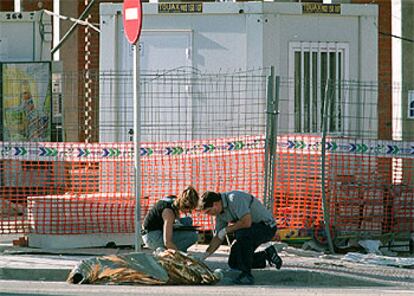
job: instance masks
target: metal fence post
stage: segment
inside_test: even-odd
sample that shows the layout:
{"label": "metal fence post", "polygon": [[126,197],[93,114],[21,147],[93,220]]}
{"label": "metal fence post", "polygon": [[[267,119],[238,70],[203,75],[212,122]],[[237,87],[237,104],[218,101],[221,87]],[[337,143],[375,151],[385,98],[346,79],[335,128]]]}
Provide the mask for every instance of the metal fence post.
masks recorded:
{"label": "metal fence post", "polygon": [[331,83],[332,85],[332,80],[328,79],[324,89],[325,95],[323,110],[322,130],[321,151],[321,182],[322,204],[325,230],[328,243],[329,249],[331,253],[335,253],[332,239],[330,231],[330,219],[329,210],[327,209],[326,192],[325,190],[326,186],[326,173],[325,169],[326,157],[326,135],[328,127],[327,124],[329,108],[332,98],[332,92],[333,94]]}
{"label": "metal fence post", "polygon": [[134,117],[134,126],[133,130],[134,144],[134,169],[135,175],[134,182],[135,204],[135,252],[141,251],[141,246],[143,242],[141,232],[141,184],[141,155],[140,157],[141,149],[141,124],[142,126],[141,117],[141,107],[140,84],[140,79],[139,52],[138,45],[134,44],[133,47],[133,96],[134,103],[133,105]]}
{"label": "metal fence post", "polygon": [[267,101],[266,108],[266,123],[265,146],[265,161],[264,165],[265,169],[264,192],[264,203],[267,208],[272,210],[273,214],[274,178],[276,160],[277,128],[279,96],[279,77],[274,75],[274,68],[272,65],[268,79]]}

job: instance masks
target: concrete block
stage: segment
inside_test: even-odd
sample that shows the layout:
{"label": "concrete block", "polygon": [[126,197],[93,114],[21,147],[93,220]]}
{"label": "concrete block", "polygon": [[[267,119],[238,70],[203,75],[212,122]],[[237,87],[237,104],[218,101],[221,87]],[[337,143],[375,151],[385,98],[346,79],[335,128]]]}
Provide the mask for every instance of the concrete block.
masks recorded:
{"label": "concrete block", "polygon": [[79,248],[100,247],[104,247],[108,245],[113,243],[117,246],[131,246],[135,244],[135,233],[96,233],[94,234],[66,235],[53,235],[33,234],[29,234],[28,237],[29,247],[39,248],[44,249],[64,249]]}
{"label": "concrete block", "polygon": [[82,194],[78,195],[72,194],[57,195],[37,196],[31,196],[27,198],[28,208],[28,216],[31,228],[31,233],[60,234],[110,233],[134,233],[135,202],[134,198],[128,194],[120,193],[94,193],[92,194]]}

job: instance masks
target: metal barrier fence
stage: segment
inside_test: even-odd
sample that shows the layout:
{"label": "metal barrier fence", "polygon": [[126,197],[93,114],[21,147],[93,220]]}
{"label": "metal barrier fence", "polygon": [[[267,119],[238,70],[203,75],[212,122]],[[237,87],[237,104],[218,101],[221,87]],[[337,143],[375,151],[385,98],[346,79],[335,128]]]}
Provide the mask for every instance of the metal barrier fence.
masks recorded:
{"label": "metal barrier fence", "polygon": [[[220,190],[243,189],[261,197],[263,190],[263,158],[260,152],[263,144],[266,92],[266,70],[261,70],[228,74],[224,73],[211,74],[186,69],[141,75],[141,90],[142,110],[141,137],[143,141],[141,150],[142,216],[156,200],[168,194],[177,194],[190,183],[200,191],[209,189]],[[2,157],[0,170],[1,182],[2,218],[0,222],[0,233],[13,233],[67,234],[133,232],[134,189],[131,132],[132,126],[131,73],[100,73],[100,85],[99,98],[92,122],[99,122],[92,129],[99,139],[99,143],[64,142],[60,143],[36,142],[1,142]],[[82,107],[77,113],[70,106],[78,106],[80,95],[73,90],[83,76],[77,77],[71,73],[63,73],[62,88],[70,90],[62,94],[70,110],[64,111],[64,139],[82,137],[85,120],[74,120],[83,116]],[[211,220],[206,217],[196,217],[196,223],[202,225],[201,229],[211,229]]]}
{"label": "metal barrier fence", "polygon": [[[10,143],[7,145],[3,144],[3,168],[2,172],[5,182],[10,182],[10,186],[2,186],[2,213],[6,215],[0,223],[1,233],[18,231],[45,234],[68,234],[133,232],[133,226],[135,197],[133,193],[133,143],[107,144],[51,143]],[[150,206],[159,198],[171,192],[176,193],[187,185],[192,183],[198,190],[229,190],[240,187],[258,196],[262,193],[263,171],[263,137],[244,137],[178,142],[144,143],[141,148],[142,160],[142,184],[141,217],[145,215]],[[195,222],[204,230],[212,229],[211,220],[203,216],[195,216]],[[11,184],[22,184],[17,188]]]}
{"label": "metal barrier fence", "polygon": [[[295,80],[281,79],[280,84],[279,122],[276,158],[274,208],[279,227],[286,229],[279,232],[279,238],[296,238],[314,236],[316,232],[332,233],[332,236],[345,236],[349,235],[371,237],[387,234],[401,234],[414,232],[414,188],[413,175],[414,143],[407,118],[396,112],[392,118],[388,106],[377,106],[379,92],[389,92],[398,97],[407,91],[399,86],[381,85],[348,81],[329,81],[321,84],[313,85]],[[394,110],[404,110],[402,105],[393,106]],[[392,133],[398,140],[391,140]],[[394,129],[391,134],[391,121]]]}
{"label": "metal barrier fence", "polygon": [[[321,146],[322,138],[318,136],[309,136],[287,135],[278,137],[278,156],[277,179],[275,185],[274,207],[279,227],[289,229],[301,229],[305,232],[324,222],[321,187],[325,189],[327,200],[326,210],[329,214],[331,227],[335,229],[336,234],[341,235],[351,234],[376,236],[389,233],[414,232],[414,189],[412,181],[414,142],[366,140],[357,138],[350,138],[328,137],[325,145],[327,150],[326,161],[326,184],[322,187],[321,154]],[[289,237],[301,235],[286,231]]]}
{"label": "metal barrier fence", "polygon": [[[272,207],[279,226],[279,238],[306,237],[324,222],[328,222],[336,234],[376,235],[414,231],[414,195],[412,174],[414,154],[414,142],[406,141],[378,140],[377,96],[379,85],[346,82],[336,83],[333,87],[317,86],[325,91],[306,93],[306,85],[300,87],[294,80],[282,79],[276,83],[268,70],[264,69],[249,72],[208,74],[186,69],[142,75],[141,86],[143,112],[141,133],[143,141],[141,150],[142,216],[156,200],[167,194],[177,194],[187,185],[192,184],[198,191],[211,190],[224,191],[236,189],[249,191]],[[60,142],[1,142],[0,233],[75,234],[133,232],[134,207],[132,145],[130,141],[132,124],[131,77],[129,73],[100,73],[100,88],[96,100],[93,131],[100,143]],[[273,136],[277,144],[269,151],[275,159],[271,177],[266,176],[265,161],[270,161],[265,152],[270,139],[266,130],[269,102],[276,102],[277,95],[279,115],[273,118],[278,121]],[[195,212],[195,222],[204,230],[212,230],[212,220]],[[65,125],[66,138],[71,138],[85,127],[81,125]],[[62,111],[70,117],[66,122],[79,122],[72,117],[77,113],[72,109]],[[62,83],[65,89],[75,89],[69,85],[74,81],[64,75]],[[272,191],[267,191],[266,179],[271,183]],[[63,97],[69,98],[70,92],[64,92]],[[71,99],[76,100],[78,105],[78,94]],[[277,90],[271,94],[269,88]]]}

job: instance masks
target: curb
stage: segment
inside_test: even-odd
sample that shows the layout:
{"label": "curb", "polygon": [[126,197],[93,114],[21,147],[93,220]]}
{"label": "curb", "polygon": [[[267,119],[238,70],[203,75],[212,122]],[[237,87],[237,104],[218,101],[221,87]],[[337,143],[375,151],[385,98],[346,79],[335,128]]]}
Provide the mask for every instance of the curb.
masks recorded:
{"label": "curb", "polygon": [[[255,270],[253,273],[256,285],[271,285],[289,287],[289,286],[302,287],[329,287],[333,285],[337,287],[376,287],[380,286],[387,287],[395,286],[395,283],[386,281],[380,281],[376,279],[360,277],[356,278],[349,275],[338,273],[309,270],[298,268],[288,268],[278,271],[271,269]],[[40,281],[65,282],[71,270],[72,269],[56,268],[55,269],[49,268],[6,268],[0,268],[0,279],[5,280]],[[217,285],[224,286],[234,285],[232,281],[238,275],[238,271],[224,271],[224,277]]]}
{"label": "curb", "polygon": [[11,280],[34,281],[61,281],[65,282],[71,270],[69,269],[41,269],[19,268],[10,268],[4,267],[6,268],[0,268],[0,279],[5,280]]}

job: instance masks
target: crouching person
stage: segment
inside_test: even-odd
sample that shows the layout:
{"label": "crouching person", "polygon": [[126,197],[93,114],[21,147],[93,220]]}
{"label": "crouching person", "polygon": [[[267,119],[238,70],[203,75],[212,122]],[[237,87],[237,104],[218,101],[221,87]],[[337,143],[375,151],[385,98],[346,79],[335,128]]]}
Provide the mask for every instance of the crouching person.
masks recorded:
{"label": "crouching person", "polygon": [[204,256],[206,258],[216,251],[221,244],[227,234],[234,233],[235,241],[232,245],[228,261],[229,267],[240,271],[239,276],[233,281],[237,284],[254,284],[254,279],[250,269],[257,268],[265,268],[268,261],[270,265],[275,265],[278,270],[282,265],[282,261],[273,245],[260,252],[255,252],[256,248],[263,243],[268,242],[275,236],[276,230],[276,224],[272,215],[264,206],[260,201],[250,194],[240,191],[234,191],[223,193],[219,193],[208,191],[202,195],[199,210],[216,218],[215,235],[211,241]]}

